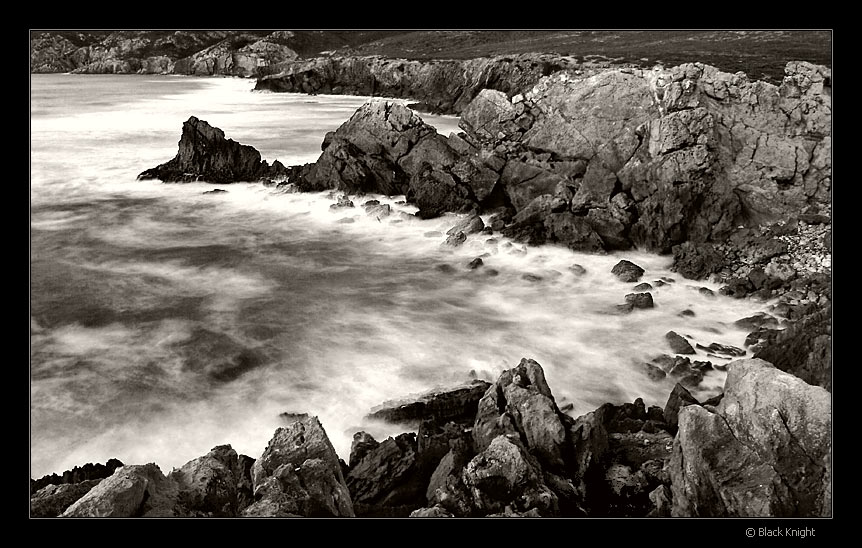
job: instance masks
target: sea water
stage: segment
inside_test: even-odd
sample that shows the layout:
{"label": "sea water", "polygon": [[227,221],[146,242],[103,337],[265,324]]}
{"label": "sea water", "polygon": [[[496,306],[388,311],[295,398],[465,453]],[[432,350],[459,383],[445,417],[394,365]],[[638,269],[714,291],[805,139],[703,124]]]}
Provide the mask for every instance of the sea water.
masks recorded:
{"label": "sea water", "polygon": [[[491,382],[526,356],[540,362],[559,406],[575,417],[608,402],[619,404],[642,397],[647,405],[664,405],[675,381],[650,381],[641,364],[670,351],[664,335],[672,329],[704,345],[714,342],[742,347],[746,332],[733,326],[733,321],[767,309],[767,303],[700,294],[699,288],[719,289],[714,283],[689,281],[670,271],[671,258],[637,251],[601,255],[575,253],[558,246],[531,247],[494,235],[471,235],[461,247],[444,246],[446,231],[460,219],[455,215],[420,221],[404,197],[354,196],[355,208],[332,209],[331,193],[290,194],[255,182],[215,186],[205,183],[172,184],[135,180],[138,173],[174,158],[183,122],[193,115],[223,130],[227,138],[257,148],[266,161],[294,165],[316,160],[325,133],[334,130],[370,98],[253,92],[253,80],[171,76],[50,74],[30,76],[30,472],[32,478],[115,457],[127,464],[157,463],[164,473],[227,443],[240,453],[259,458],[286,412],[318,415],[339,455],[347,461],[354,431],[365,430],[381,439],[404,429],[363,419],[378,404],[482,378]],[[645,268],[644,282],[672,278],[674,282],[652,289],[656,308],[621,314],[615,309],[636,284],[619,281],[609,271],[622,258]],[[725,374],[712,370],[694,394],[702,399],[720,391]],[[458,130],[456,117],[420,115],[444,135]],[[390,216],[367,215],[361,204],[373,198],[392,207]],[[484,266],[470,270],[468,263],[479,256]],[[701,352],[694,358],[726,363]],[[217,187],[228,192],[204,194]]]}

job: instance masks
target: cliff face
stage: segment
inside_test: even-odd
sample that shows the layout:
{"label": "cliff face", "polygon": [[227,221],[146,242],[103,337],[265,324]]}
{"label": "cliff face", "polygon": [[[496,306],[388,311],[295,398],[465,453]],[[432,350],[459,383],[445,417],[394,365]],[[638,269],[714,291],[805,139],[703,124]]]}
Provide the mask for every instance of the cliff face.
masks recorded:
{"label": "cliff face", "polygon": [[[831,210],[831,70],[806,63],[789,63],[781,86],[749,81],[742,74],[726,74],[703,64],[689,64],[665,70],[611,69],[591,75],[564,69],[544,78],[501,59],[470,62],[483,78],[466,78],[462,66],[442,65],[430,72],[410,73],[411,64],[378,60],[371,64],[353,59],[350,66],[313,61],[307,70],[260,81],[312,90],[336,91],[326,86],[350,75],[351,81],[368,81],[394,92],[398,86],[421,85],[425,98],[436,97],[435,104],[459,105],[476,94],[461,110],[461,136],[442,137],[423,125],[419,118],[400,105],[365,107],[326,140],[318,162],[294,170],[290,181],[305,190],[324,188],[409,195],[425,217],[448,211],[491,211],[503,205],[504,234],[533,243],[558,242],[577,250],[642,248],[666,254],[682,243],[722,242],[741,225],[755,226],[806,214],[828,215]],[[509,83],[509,93],[484,87],[504,72],[517,71],[522,78]],[[538,81],[524,93],[511,93],[534,78]]]}
{"label": "cliff face", "polygon": [[519,157],[551,174],[561,162],[585,162],[584,174],[564,179],[564,186],[553,193],[573,214],[583,216],[605,243],[623,242],[664,253],[684,241],[721,241],[739,224],[754,225],[808,212],[828,212],[831,199],[831,70],[805,63],[789,63],[781,86],[749,81],[743,75],[722,73],[715,68],[695,63],[664,70],[609,70],[586,78],[564,71],[543,79],[531,90],[511,98],[485,91],[462,114],[462,125],[471,140],[513,162]]}
{"label": "cliff face", "polygon": [[73,41],[76,37],[48,33],[31,40],[31,73],[67,72],[97,74],[182,74],[203,76],[218,75],[249,77],[267,74],[269,65],[296,58],[297,54],[289,45],[295,38],[291,31],[267,32],[199,31],[155,32],[141,31],[123,31],[111,33],[104,37],[86,37]]}

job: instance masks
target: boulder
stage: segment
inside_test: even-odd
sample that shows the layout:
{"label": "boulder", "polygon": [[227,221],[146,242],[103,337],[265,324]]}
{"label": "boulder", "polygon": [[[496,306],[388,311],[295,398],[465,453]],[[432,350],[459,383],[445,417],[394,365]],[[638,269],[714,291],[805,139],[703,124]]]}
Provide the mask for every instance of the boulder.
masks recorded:
{"label": "boulder", "polygon": [[176,483],[165,477],[157,466],[153,463],[144,465],[126,465],[116,469],[111,476],[103,480],[65,510],[60,517],[175,517],[174,507],[177,501],[178,491]]}
{"label": "boulder", "polygon": [[412,506],[411,511],[419,508],[425,504],[425,493],[427,477],[421,477],[419,472],[416,435],[411,433],[388,438],[366,453],[364,457],[351,467],[346,477],[346,484],[359,516],[373,516],[379,513],[381,507],[391,507]]}
{"label": "boulder", "polygon": [[517,436],[499,435],[492,440],[485,449],[470,461],[464,469],[462,477],[464,485],[468,488],[473,498],[473,503],[481,515],[488,515],[504,511],[508,505],[520,512],[535,510],[540,515],[546,517],[556,517],[559,513],[558,497],[543,481],[541,468],[534,458],[523,447]]}
{"label": "boulder", "polygon": [[82,497],[94,487],[100,483],[101,479],[97,479],[68,484],[49,484],[31,495],[30,500],[30,518],[49,517],[54,518],[59,516],[70,506]]}
{"label": "boulder", "polygon": [[831,395],[823,388],[809,385],[800,379],[779,370],[763,360],[748,359],[732,362],[729,366],[723,397],[714,410],[694,405],[687,406],[679,412],[679,430],[675,439],[670,467],[673,497],[672,515],[676,516],[729,517],[831,517],[831,482],[832,422]]}
{"label": "boulder", "polygon": [[[197,458],[174,470],[167,477],[176,482],[178,490],[177,514],[193,517],[234,517],[242,510],[240,491],[251,484],[250,470],[241,465],[236,452],[228,445],[214,447],[207,455]],[[248,492],[243,500],[248,501]]]}
{"label": "boulder", "polygon": [[534,360],[523,358],[515,368],[503,372],[495,384],[490,387],[480,401],[473,430],[473,437],[477,452],[487,448],[493,439],[499,436],[513,433],[523,437],[526,449],[536,456],[545,468],[552,471],[561,469],[565,466],[563,454],[566,442],[566,430],[560,418],[561,414],[545,379],[543,368]]}
{"label": "boulder", "polygon": [[677,430],[679,410],[688,405],[698,405],[699,403],[683,385],[677,383],[670,394],[663,411],[663,419],[670,428],[673,433]]}
{"label": "boulder", "polygon": [[654,308],[654,302],[650,292],[645,292],[641,293],[633,293],[625,295],[625,299],[626,303],[621,305],[617,305],[617,309],[621,312],[626,313],[633,311],[635,309],[647,309]]}
{"label": "boulder", "polygon": [[679,354],[696,354],[696,352],[686,338],[673,331],[669,331],[666,335],[666,338],[673,352]]}
{"label": "boulder", "polygon": [[460,232],[468,235],[480,232],[484,229],[485,225],[480,216],[474,213],[463,218],[451,228],[447,232],[448,236]]}
{"label": "boulder", "polygon": [[645,272],[643,268],[627,260],[621,260],[612,268],[611,273],[624,282],[637,282]]}
{"label": "boulder", "polygon": [[255,500],[254,504],[244,510],[242,515],[253,516],[290,514],[311,517],[334,516],[354,516],[353,506],[338,457],[318,418],[306,416],[285,427],[278,428],[260,458],[255,461],[251,471]]}
{"label": "boulder", "polygon": [[260,153],[254,147],[239,144],[231,139],[226,139],[223,131],[192,115],[183,125],[177,155],[170,161],[138,174],[138,180],[156,179],[166,182],[178,182],[201,181],[222,184],[245,181],[251,182],[269,178],[282,178],[287,175],[284,166],[277,162],[271,166],[261,159]]}

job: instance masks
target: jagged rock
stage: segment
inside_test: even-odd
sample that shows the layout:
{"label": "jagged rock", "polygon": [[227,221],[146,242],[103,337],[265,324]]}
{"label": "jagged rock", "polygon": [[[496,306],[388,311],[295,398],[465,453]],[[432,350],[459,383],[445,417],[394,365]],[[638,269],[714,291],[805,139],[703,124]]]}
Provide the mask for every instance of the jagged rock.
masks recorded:
{"label": "jagged rock", "polygon": [[351,208],[355,207],[353,201],[349,199],[349,197],[345,195],[341,195],[337,197],[337,203],[330,205],[330,209],[334,209]]}
{"label": "jagged rock", "polygon": [[235,451],[228,445],[214,447],[207,455],[195,459],[168,474],[168,478],[176,482],[178,490],[178,513],[185,516],[198,517],[234,517],[242,510],[241,498],[247,502],[250,492],[245,492],[245,497],[241,497],[240,490],[251,485],[250,468],[242,466]]}
{"label": "jagged rock", "polygon": [[447,212],[460,213],[466,213],[474,211],[478,206],[469,188],[455,180],[451,174],[425,163],[422,169],[410,177],[405,193],[409,201],[419,208],[417,216],[421,218],[431,218],[439,216]]}
{"label": "jagged rock", "polygon": [[68,484],[49,484],[31,495],[30,502],[30,518],[49,517],[53,518],[59,516],[71,505],[82,497],[94,487],[100,483],[101,479],[96,479]]}
{"label": "jagged rock", "polygon": [[612,268],[611,273],[624,282],[637,282],[645,272],[643,268],[627,260],[621,260]]}
{"label": "jagged rock", "polygon": [[432,418],[437,422],[442,424],[448,421],[458,421],[474,417],[480,401],[492,383],[476,379],[469,383],[445,389],[431,391],[411,401],[403,401],[384,404],[367,415],[365,419],[380,420],[395,423],[418,425],[421,420]]}
{"label": "jagged rock", "polygon": [[247,33],[231,34],[223,40],[188,57],[178,60],[173,69],[175,73],[201,76],[224,75],[244,77],[265,75],[261,68],[295,59],[299,56],[296,51],[268,37],[259,40],[255,34]]}
{"label": "jagged rock", "polygon": [[505,93],[492,89],[482,89],[461,113],[459,125],[470,134],[485,140],[494,140],[501,131],[506,127],[507,122],[512,122],[520,114]]}
{"label": "jagged rock", "polygon": [[425,495],[429,505],[438,505],[455,515],[461,517],[471,516],[474,512],[472,495],[462,479],[462,471],[475,455],[472,440],[459,437],[450,441],[450,450],[441,458],[429,479]]}
{"label": "jagged rock", "polygon": [[243,511],[244,516],[281,515],[300,515],[308,517],[333,516],[353,516],[354,512],[350,494],[344,479],[338,457],[318,418],[306,416],[288,426],[277,429],[264,452],[255,462],[252,469],[255,502]]}
{"label": "jagged rock", "polygon": [[740,357],[745,355],[746,351],[730,345],[724,345],[717,343],[712,343],[707,346],[696,344],[697,348],[720,356],[733,357]]}
{"label": "jagged rock", "polygon": [[370,205],[366,204],[364,208],[368,216],[377,218],[378,220],[381,218],[388,217],[392,212],[390,204],[378,204]]}
{"label": "jagged rock", "polygon": [[810,384],[823,387],[831,393],[832,387],[832,344],[831,340],[832,320],[831,304],[818,311],[797,321],[784,330],[777,333],[770,339],[755,353],[754,357],[769,361],[779,369],[795,375]]}
{"label": "jagged rock", "polygon": [[30,487],[32,494],[40,490],[47,485],[72,484],[80,483],[88,480],[103,479],[112,475],[115,470],[124,464],[117,459],[113,458],[108,460],[105,464],[97,463],[88,463],[82,466],[76,466],[69,470],[64,471],[61,475],[53,474],[44,476],[37,480],[31,480]]}
{"label": "jagged rock", "polygon": [[538,80],[554,71],[577,66],[577,62],[571,57],[552,54],[531,54],[488,57],[464,60],[437,60],[427,61],[383,58],[376,56],[349,56],[331,55],[281,64],[282,71],[259,79],[254,89],[286,92],[325,93],[327,89],[344,94],[410,98],[422,104],[425,109],[435,113],[460,114],[481,91],[492,88],[511,95],[531,88]]}
{"label": "jagged rock", "polygon": [[364,511],[360,515],[373,515],[378,507],[397,507],[412,504],[414,510],[425,503],[425,482],[427,478],[420,477],[417,455],[417,441],[414,432],[387,439],[371,450],[347,473],[346,482],[351,498],[355,504],[364,506]]}
{"label": "jagged rock", "polygon": [[145,465],[126,465],[119,468],[110,476],[91,489],[62,513],[60,517],[171,517],[175,515],[174,510],[178,494],[177,486],[175,482],[165,477],[157,466],[153,463]]}
{"label": "jagged rock", "polygon": [[504,510],[506,506],[511,506],[518,511],[523,512],[535,509],[542,516],[553,517],[559,514],[558,498],[543,482],[540,464],[525,450],[516,436],[499,435],[492,440],[485,449],[470,461],[464,469],[462,478],[464,484],[471,492],[475,506],[482,515],[493,514]]}
{"label": "jagged rock", "polygon": [[201,181],[222,184],[245,181],[257,181],[264,178],[278,178],[286,175],[284,166],[278,160],[271,166],[261,159],[260,153],[254,147],[239,144],[231,139],[226,139],[223,131],[192,115],[183,125],[177,155],[170,161],[138,174],[139,179],[158,179],[164,182],[178,182]]}
{"label": "jagged rock", "polygon": [[461,232],[467,235],[481,232],[485,226],[480,216],[476,214],[472,214],[462,219],[446,232],[448,235],[452,235]]}
{"label": "jagged rock", "polygon": [[489,388],[479,403],[473,430],[473,437],[477,451],[484,451],[496,436],[514,433],[524,437],[526,447],[550,471],[564,467],[563,453],[566,440],[566,431],[560,419],[560,414],[541,367],[535,360],[525,358],[514,368],[503,372],[497,382]]}
{"label": "jagged rock", "polygon": [[371,435],[365,432],[356,432],[353,436],[349,458],[349,468],[355,467],[368,453],[376,448],[380,445]]}
{"label": "jagged rock", "polygon": [[669,487],[665,485],[660,485],[649,493],[649,499],[653,502],[654,508],[646,517],[662,517],[664,518],[671,517],[671,509],[672,505],[671,500],[672,494]]}
{"label": "jagged rock", "polygon": [[686,278],[698,280],[703,279],[716,272],[725,264],[725,256],[716,249],[714,245],[708,243],[684,242],[672,247],[674,259],[672,268]]}
{"label": "jagged rock", "polygon": [[666,338],[673,352],[679,354],[696,354],[696,352],[686,338],[673,331],[669,331],[666,335]]}
{"label": "jagged rock", "polygon": [[722,399],[713,411],[694,405],[687,406],[679,412],[679,431],[675,440],[670,468],[672,484],[674,516],[729,517],[827,517],[831,515],[831,440],[832,422],[831,395],[822,388],[809,385],[800,379],[779,370],[763,360],[749,359],[731,362]]}
{"label": "jagged rock", "polygon": [[684,407],[688,405],[698,405],[699,403],[683,385],[677,382],[669,396],[663,411],[663,418],[667,425],[675,432],[677,428],[679,411]]}

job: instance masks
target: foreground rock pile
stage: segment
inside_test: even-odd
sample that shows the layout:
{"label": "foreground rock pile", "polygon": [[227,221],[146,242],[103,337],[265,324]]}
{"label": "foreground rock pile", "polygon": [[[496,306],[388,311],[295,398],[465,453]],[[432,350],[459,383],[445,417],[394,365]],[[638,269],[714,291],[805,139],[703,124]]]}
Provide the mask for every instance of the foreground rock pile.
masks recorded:
{"label": "foreground rock pile", "polygon": [[238,454],[227,444],[164,475],[156,464],[120,466],[108,478],[67,485],[61,494],[53,484],[31,494],[31,517],[337,517],[368,516],[404,517],[487,516],[573,517],[761,516],[812,517],[831,515],[831,399],[829,393],[756,359],[731,362],[723,396],[699,404],[680,384],[672,391],[665,408],[645,407],[641,400],[621,405],[606,404],[576,420],[559,410],[540,364],[526,358],[492,383],[481,381],[376,411],[404,423],[418,423],[418,429],[379,442],[365,432],[356,432],[348,464],[337,456],[319,419],[303,414],[276,432],[257,460]]}

